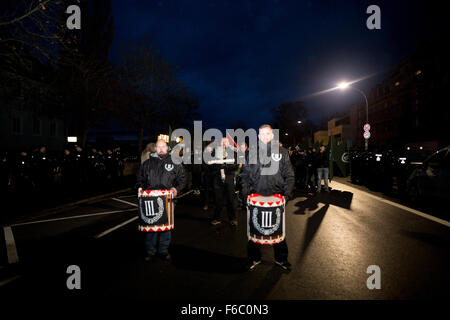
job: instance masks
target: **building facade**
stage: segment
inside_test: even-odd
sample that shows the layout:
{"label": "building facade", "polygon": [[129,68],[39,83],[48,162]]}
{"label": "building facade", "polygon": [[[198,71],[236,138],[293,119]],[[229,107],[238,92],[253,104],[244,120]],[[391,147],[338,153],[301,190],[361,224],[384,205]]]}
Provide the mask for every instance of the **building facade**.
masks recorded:
{"label": "building facade", "polygon": [[[440,55],[423,55],[419,54],[394,67],[389,77],[373,88],[367,96],[368,100],[368,119],[371,127],[370,131],[369,148],[383,149],[392,148],[403,148],[408,144],[434,141],[441,146],[448,144],[450,135],[445,130],[449,120],[449,108],[446,102],[446,89],[449,83],[449,66],[448,59]],[[366,121],[365,103],[351,106],[350,115],[351,137],[354,142],[354,146],[361,149],[364,147],[363,128]]]}

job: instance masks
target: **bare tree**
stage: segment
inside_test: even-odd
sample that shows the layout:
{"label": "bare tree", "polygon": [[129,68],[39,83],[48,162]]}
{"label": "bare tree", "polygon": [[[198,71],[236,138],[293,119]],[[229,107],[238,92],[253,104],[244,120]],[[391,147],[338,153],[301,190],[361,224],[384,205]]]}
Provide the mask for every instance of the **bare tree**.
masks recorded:
{"label": "bare tree", "polygon": [[142,40],[136,43],[130,43],[123,45],[119,54],[121,58],[120,65],[118,69],[119,80],[122,85],[122,102],[116,110],[123,120],[137,130],[138,136],[138,151],[142,151],[142,143],[145,130],[163,125],[170,125],[174,126],[185,121],[197,105],[196,100],[178,78],[177,69],[169,64],[166,60],[162,58],[158,49],[151,46],[149,41]]}

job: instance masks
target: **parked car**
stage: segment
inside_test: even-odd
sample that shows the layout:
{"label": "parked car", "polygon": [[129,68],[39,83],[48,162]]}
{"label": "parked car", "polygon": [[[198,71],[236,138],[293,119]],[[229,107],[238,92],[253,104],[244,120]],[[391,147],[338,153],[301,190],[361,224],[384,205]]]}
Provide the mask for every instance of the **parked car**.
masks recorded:
{"label": "parked car", "polygon": [[407,181],[407,192],[409,200],[416,203],[428,199],[450,200],[450,146],[447,147],[440,150],[428,157],[423,163],[413,170]]}

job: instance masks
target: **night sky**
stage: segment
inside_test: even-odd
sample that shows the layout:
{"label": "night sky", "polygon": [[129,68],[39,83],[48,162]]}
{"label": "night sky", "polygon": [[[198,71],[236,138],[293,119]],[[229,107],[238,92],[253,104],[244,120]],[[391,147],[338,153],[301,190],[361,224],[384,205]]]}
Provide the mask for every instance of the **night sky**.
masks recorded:
{"label": "night sky", "polygon": [[[111,52],[113,62],[118,59],[114,52],[120,43],[145,37],[152,38],[152,44],[159,47],[164,58],[178,67],[181,78],[199,98],[201,112],[205,125],[223,129],[242,119],[250,128],[271,120],[270,108],[289,101],[303,100],[308,108],[311,120],[316,122],[337,112],[347,110],[352,102],[362,99],[357,92],[345,92],[337,91],[307,99],[310,94],[335,86],[340,80],[352,80],[371,76],[355,85],[366,91],[388,75],[389,68],[414,52],[419,37],[433,35],[430,16],[436,9],[428,5],[427,14],[422,4],[411,1],[333,1],[329,0],[303,1],[262,0],[220,1],[184,1],[112,0],[115,28],[115,36]],[[381,7],[381,30],[369,30],[366,26],[367,15],[366,10],[371,3]]]}

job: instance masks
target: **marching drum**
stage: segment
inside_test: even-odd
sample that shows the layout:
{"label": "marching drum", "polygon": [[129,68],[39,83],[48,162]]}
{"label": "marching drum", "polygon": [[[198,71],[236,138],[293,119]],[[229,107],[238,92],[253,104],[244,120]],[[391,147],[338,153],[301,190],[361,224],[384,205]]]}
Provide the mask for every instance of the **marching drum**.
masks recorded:
{"label": "marching drum", "polygon": [[285,200],[283,196],[278,194],[271,196],[263,196],[256,194],[250,194],[247,199],[247,219],[248,223],[247,234],[250,241],[264,245],[270,245],[282,242],[285,237]]}
{"label": "marching drum", "polygon": [[139,231],[148,232],[160,232],[174,229],[174,216],[173,193],[169,190],[143,190],[138,194],[139,202],[138,208],[139,210]]}

